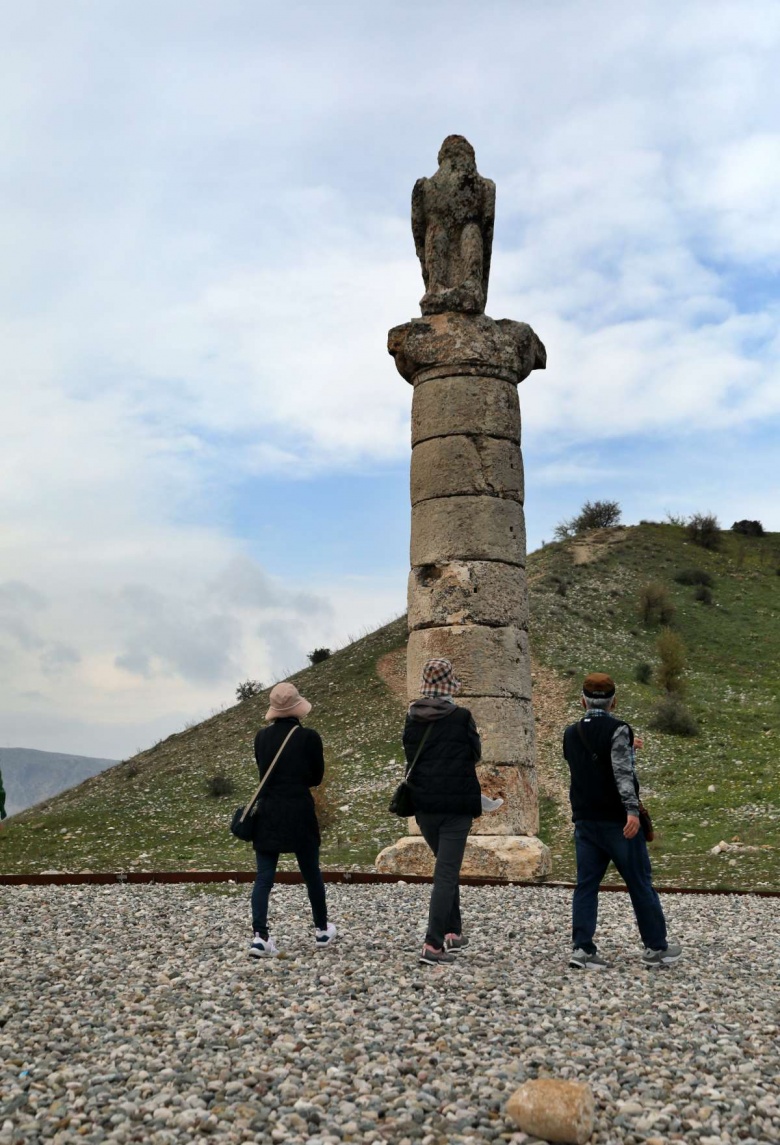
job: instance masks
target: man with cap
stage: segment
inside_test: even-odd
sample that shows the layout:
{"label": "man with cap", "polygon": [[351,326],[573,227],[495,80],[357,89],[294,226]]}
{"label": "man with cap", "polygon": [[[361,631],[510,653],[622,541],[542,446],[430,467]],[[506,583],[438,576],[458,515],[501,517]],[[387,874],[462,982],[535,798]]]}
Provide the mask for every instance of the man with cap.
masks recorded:
{"label": "man with cap", "polygon": [[667,966],[681,958],[681,946],[668,943],[664,913],[653,885],[649,856],[639,817],[639,786],[634,767],[634,748],[641,745],[629,724],[615,717],[616,688],[611,676],[594,671],[584,679],[581,702],[586,714],[582,719],[566,728],[563,739],[563,753],[571,772],[570,796],[575,832],[577,882],[572,905],[572,952],[568,965],[577,969],[603,969],[609,964],[598,954],[594,941],[597,919],[599,886],[611,860],[627,885],[644,949],[642,960],[649,967]]}

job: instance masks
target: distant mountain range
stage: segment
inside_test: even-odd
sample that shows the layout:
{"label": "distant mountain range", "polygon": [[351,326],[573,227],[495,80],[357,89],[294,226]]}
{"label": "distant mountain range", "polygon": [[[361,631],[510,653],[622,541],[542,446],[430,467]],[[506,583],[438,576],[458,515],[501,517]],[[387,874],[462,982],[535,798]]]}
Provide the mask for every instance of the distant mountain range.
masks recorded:
{"label": "distant mountain range", "polygon": [[0,768],[6,793],[6,813],[11,815],[48,799],[114,765],[116,760],[65,754],[22,748],[0,748]]}

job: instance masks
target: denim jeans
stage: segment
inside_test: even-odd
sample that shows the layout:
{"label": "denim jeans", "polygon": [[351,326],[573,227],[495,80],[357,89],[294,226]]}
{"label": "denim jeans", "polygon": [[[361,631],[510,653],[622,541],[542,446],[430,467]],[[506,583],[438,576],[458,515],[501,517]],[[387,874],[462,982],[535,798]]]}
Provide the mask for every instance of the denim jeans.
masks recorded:
{"label": "denim jeans", "polygon": [[[267,912],[270,894],[273,885],[280,852],[261,851],[256,851],[257,873],[251,897],[254,932],[267,940],[268,936]],[[319,865],[319,844],[314,843],[295,852],[295,856],[302,876],[306,885],[315,926],[323,931],[327,925],[327,909],[324,883]]]}
{"label": "denim jeans", "polygon": [[641,831],[631,840],[623,836],[623,824],[613,821],[580,820],[575,825],[575,844],[577,867],[577,882],[572,905],[572,946],[593,953],[596,949],[593,941],[597,920],[599,886],[611,860],[627,885],[641,938],[645,946],[655,950],[665,950],[667,946],[666,922],[658,895],[652,884],[652,873],[646,843]]}
{"label": "denim jeans", "polygon": [[462,931],[459,898],[459,877],[468,835],[473,819],[471,815],[460,815],[429,813],[416,813],[416,819],[425,840],[436,858],[425,942],[438,950],[443,947],[445,935],[449,933],[460,935]]}

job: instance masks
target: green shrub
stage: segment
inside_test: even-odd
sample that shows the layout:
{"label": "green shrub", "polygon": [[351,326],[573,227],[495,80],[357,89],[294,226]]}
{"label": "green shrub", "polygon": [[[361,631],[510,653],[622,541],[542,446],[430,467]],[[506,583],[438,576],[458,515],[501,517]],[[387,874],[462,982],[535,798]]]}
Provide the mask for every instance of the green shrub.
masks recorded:
{"label": "green shrub", "polygon": [[708,550],[715,550],[721,547],[722,537],[718,520],[713,514],[707,514],[695,513],[689,519],[686,527],[689,538],[695,543]]}
{"label": "green shrub", "polygon": [[706,605],[712,605],[713,601],[713,594],[711,589],[705,585],[699,585],[694,593],[694,597],[697,601]]}
{"label": "green shrub", "polygon": [[247,680],[239,684],[236,690],[236,698],[240,703],[259,694],[263,689],[263,684],[259,681],[247,679]]}
{"label": "green shrub", "polygon": [[207,783],[207,788],[209,796],[216,798],[228,796],[233,794],[235,789],[235,785],[232,779],[223,772],[218,772],[211,776]]}
{"label": "green shrub", "polygon": [[670,735],[689,737],[698,735],[699,729],[698,723],[692,714],[677,697],[667,696],[659,701],[656,706],[649,722],[649,726],[654,729]]}
{"label": "green shrub", "polygon": [[596,528],[616,527],[620,522],[621,516],[621,509],[618,501],[585,502],[579,514],[569,520],[565,520],[556,526],[554,532],[555,538],[560,541]]}
{"label": "green shrub", "polygon": [[634,674],[635,678],[638,683],[648,685],[651,681],[653,672],[653,668],[651,662],[643,661],[636,665]]}
{"label": "green shrub", "polygon": [[317,648],[307,654],[312,666],[322,662],[329,658],[331,655],[331,649],[323,647],[321,648]]}
{"label": "green shrub", "polygon": [[764,536],[764,529],[762,523],[757,520],[752,520],[745,519],[733,523],[732,527],[732,531],[745,536]]}
{"label": "green shrub", "polygon": [[657,648],[659,656],[659,664],[657,670],[657,679],[659,686],[669,693],[682,694],[686,688],[683,678],[686,662],[686,655],[684,642],[678,633],[667,627],[662,632],[657,641]]}
{"label": "green shrub", "polygon": [[699,568],[683,569],[675,575],[674,580],[678,583],[684,585],[702,585],[713,589],[715,582],[711,574]]}
{"label": "green shrub", "polygon": [[667,625],[672,621],[675,611],[675,607],[669,595],[668,589],[661,582],[649,582],[640,588],[638,605],[640,615],[645,624],[652,625],[656,624]]}

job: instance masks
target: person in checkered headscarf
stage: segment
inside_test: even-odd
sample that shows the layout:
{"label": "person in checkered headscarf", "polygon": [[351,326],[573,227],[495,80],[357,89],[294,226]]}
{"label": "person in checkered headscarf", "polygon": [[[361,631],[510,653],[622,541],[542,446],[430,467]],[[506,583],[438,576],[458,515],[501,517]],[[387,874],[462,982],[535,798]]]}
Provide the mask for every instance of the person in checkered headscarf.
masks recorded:
{"label": "person in checkered headscarf", "polygon": [[[456,705],[453,698],[461,689],[450,660],[435,657],[424,664],[420,686],[421,698],[410,705],[403,734],[403,743],[407,761],[407,774],[417,823],[436,860],[427,931],[419,961],[430,964],[449,963],[467,945],[468,939],[463,935],[459,904],[459,877],[468,835],[474,818],[483,813],[482,797],[475,767],[482,754],[480,739],[473,717],[467,708]],[[493,809],[499,802],[486,800],[488,811]]]}

